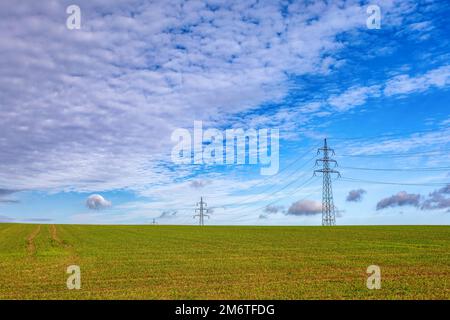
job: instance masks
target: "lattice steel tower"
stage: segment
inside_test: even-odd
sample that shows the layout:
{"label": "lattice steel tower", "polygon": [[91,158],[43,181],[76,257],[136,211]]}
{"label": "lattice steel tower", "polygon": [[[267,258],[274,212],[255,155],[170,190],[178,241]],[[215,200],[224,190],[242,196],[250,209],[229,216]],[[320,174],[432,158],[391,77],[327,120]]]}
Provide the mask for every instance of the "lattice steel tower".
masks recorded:
{"label": "lattice steel tower", "polygon": [[330,168],[330,163],[333,163],[335,168],[337,165],[337,161],[330,158],[330,152],[333,156],[335,154],[333,149],[329,148],[327,144],[327,139],[324,139],[324,146],[321,148],[319,148],[317,154],[323,153],[323,157],[316,160],[316,165],[320,162],[322,162],[322,169],[313,171],[315,176],[317,172],[318,173],[322,173],[323,177],[323,184],[322,207],[322,226],[331,226],[335,225],[335,209],[333,200],[332,183],[331,178],[331,174],[337,174],[340,178],[340,172]]}
{"label": "lattice steel tower", "polygon": [[200,213],[193,216],[194,218],[199,217],[199,225],[202,226],[204,225],[204,219],[205,215],[209,220],[209,215],[205,214],[209,212],[209,209],[206,209],[207,205],[204,201],[203,203],[203,199],[201,196],[201,201],[196,205],[200,208],[195,209],[196,212],[198,212]]}

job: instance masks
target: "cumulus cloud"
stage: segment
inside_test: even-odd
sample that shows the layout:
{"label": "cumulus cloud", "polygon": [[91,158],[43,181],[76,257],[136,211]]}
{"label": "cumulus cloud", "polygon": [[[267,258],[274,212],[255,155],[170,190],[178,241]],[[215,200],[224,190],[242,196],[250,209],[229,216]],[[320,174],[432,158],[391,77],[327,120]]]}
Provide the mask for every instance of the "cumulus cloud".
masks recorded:
{"label": "cumulus cloud", "polygon": [[418,207],[422,210],[428,210],[449,209],[446,211],[450,212],[450,184],[443,187],[428,194],[428,197],[421,202],[423,198],[420,194],[409,194],[404,191],[400,192],[397,194],[382,200],[377,204],[377,211],[388,207],[405,206],[409,205],[411,206]]}
{"label": "cumulus cloud", "polygon": [[202,188],[209,184],[210,182],[211,181],[203,180],[195,180],[190,183],[190,185],[191,187],[197,189]]}
{"label": "cumulus cloud", "polygon": [[425,210],[442,209],[449,209],[450,212],[450,184],[440,189],[436,190],[429,194],[428,199],[427,199],[422,203],[421,208],[421,209]]}
{"label": "cumulus cloud", "polygon": [[300,216],[302,215],[306,216],[318,214],[322,212],[322,205],[320,202],[309,200],[301,200],[303,201],[298,201],[293,203],[289,208],[287,212],[287,214],[292,215],[296,215]]}
{"label": "cumulus cloud", "polygon": [[284,212],[284,207],[282,206],[273,205],[269,205],[264,208],[264,213],[259,215],[259,219],[266,219],[268,218],[270,214],[275,214],[279,212]]}
{"label": "cumulus cloud", "polygon": [[163,211],[159,217],[157,218],[167,218],[174,217],[177,213],[177,211],[175,210],[166,210],[168,211]]}
{"label": "cumulus cloud", "polygon": [[86,201],[86,206],[90,209],[97,210],[107,208],[111,206],[111,202],[107,200],[102,196],[98,194],[93,194],[88,197]]}
{"label": "cumulus cloud", "polygon": [[405,191],[401,191],[396,194],[389,197],[383,199],[378,202],[376,208],[378,210],[380,210],[391,207],[412,206],[418,207],[419,206],[421,197],[420,194],[409,194]]}
{"label": "cumulus cloud", "polygon": [[272,214],[280,212],[285,208],[283,206],[269,205],[265,207],[264,210],[265,213]]}
{"label": "cumulus cloud", "polygon": [[347,196],[346,201],[351,202],[356,202],[361,201],[363,196],[366,192],[366,190],[362,189],[357,189],[355,190],[351,190]]}
{"label": "cumulus cloud", "polygon": [[337,208],[335,212],[336,218],[341,218],[345,215],[342,215],[347,211],[343,210],[339,210]]}

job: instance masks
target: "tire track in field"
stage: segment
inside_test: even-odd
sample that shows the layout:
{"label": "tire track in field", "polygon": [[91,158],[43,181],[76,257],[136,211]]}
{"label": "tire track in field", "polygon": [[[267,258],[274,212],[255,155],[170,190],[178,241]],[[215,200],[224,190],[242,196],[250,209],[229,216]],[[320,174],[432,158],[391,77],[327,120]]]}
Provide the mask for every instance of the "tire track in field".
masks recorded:
{"label": "tire track in field", "polygon": [[48,228],[50,234],[50,238],[52,242],[53,242],[60,247],[65,249],[71,252],[72,254],[73,249],[72,245],[61,239],[58,235],[58,230],[56,225],[49,225]]}
{"label": "tire track in field", "polygon": [[48,226],[51,240],[59,246],[64,249],[68,252],[68,256],[65,260],[73,263],[79,260],[78,254],[76,252],[73,246],[60,238],[58,235],[58,230],[56,225],[50,225]]}
{"label": "tire track in field", "polygon": [[54,225],[50,225],[49,228],[50,233],[51,237],[51,239],[61,246],[65,247],[65,245],[62,240],[58,237],[57,231],[57,227]]}
{"label": "tire track in field", "polygon": [[33,255],[35,255],[36,251],[36,248],[35,239],[39,234],[41,230],[41,225],[38,225],[36,229],[27,237],[27,251],[30,256]]}

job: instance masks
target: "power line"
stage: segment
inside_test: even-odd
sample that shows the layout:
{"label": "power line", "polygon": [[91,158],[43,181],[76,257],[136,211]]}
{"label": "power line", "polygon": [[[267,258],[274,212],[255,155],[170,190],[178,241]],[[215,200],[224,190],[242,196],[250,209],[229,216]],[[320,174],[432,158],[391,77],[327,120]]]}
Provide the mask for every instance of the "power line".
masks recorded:
{"label": "power line", "polygon": [[439,150],[435,150],[416,152],[395,153],[389,153],[369,154],[346,154],[340,155],[337,157],[408,157],[412,155],[429,155],[440,152],[450,152],[450,149],[441,149]]}
{"label": "power line", "polygon": [[376,168],[356,167],[342,167],[342,166],[339,168],[353,170],[374,171],[446,171],[450,170],[450,167],[433,167],[413,168]]}
{"label": "power line", "polygon": [[[254,201],[258,201],[262,200],[257,196],[253,196],[252,194],[252,196],[245,198],[239,202],[223,205],[225,207],[231,207],[237,205],[244,205],[253,203]],[[289,182],[288,184],[277,190],[270,194],[272,195],[281,191],[298,181],[298,180],[306,175],[305,171],[303,174]],[[298,169],[297,167],[296,171],[291,175],[294,176],[310,162],[315,158],[311,158],[303,164]],[[271,186],[259,192],[259,194],[263,194],[277,186],[275,185],[271,185]],[[248,201],[248,200],[252,200],[253,201]]]}
{"label": "power line", "polygon": [[[252,195],[237,202],[219,205],[218,207],[224,207],[222,208],[237,206],[235,205],[240,205],[240,207],[236,209],[226,212],[229,213],[239,212],[242,208],[251,207],[251,204],[256,201],[261,201],[270,197],[275,194],[279,193],[279,192],[284,190],[293,184],[297,182],[306,175],[308,171],[305,172],[281,188],[276,190],[268,195],[267,195],[262,198],[258,198],[258,195]],[[302,169],[316,157],[312,157],[305,162],[290,175],[295,176]],[[270,187],[262,190],[258,194],[263,194],[277,186],[272,184]],[[180,210],[182,209],[187,210],[191,208],[186,207],[176,207]],[[299,159],[305,157],[303,156],[296,159]],[[293,162],[291,165],[295,163]],[[251,186],[252,188],[255,186]]]}
{"label": "power line", "polygon": [[[280,189],[276,190],[273,192],[263,197],[258,199],[255,197],[253,197],[255,200],[260,202],[265,200],[286,189],[295,183],[298,182],[298,179],[303,178],[305,175],[306,177],[307,172],[306,172],[296,179],[293,180],[289,183],[284,186]],[[233,210],[230,212],[227,213],[233,213],[241,210],[242,209],[242,206],[237,209]],[[249,202],[246,206],[244,205],[243,207],[251,207],[251,203],[253,203],[254,202]],[[305,183],[309,181],[312,178],[308,179]],[[266,207],[267,205],[263,206]]]}
{"label": "power line", "polygon": [[[315,157],[308,160],[297,167],[299,161],[307,156],[314,148],[312,148],[291,162],[277,173],[277,178],[268,188],[264,188],[258,192],[236,202],[219,206],[226,207],[240,206],[225,213],[241,212],[246,208],[250,208],[246,213],[247,215],[242,215],[233,221],[240,221],[245,218],[249,213],[261,210],[286,198],[312,183],[314,176],[300,183],[300,185],[292,188],[286,192],[285,190],[296,184],[306,176],[307,172],[302,172],[302,169],[310,163]],[[322,158],[316,160],[316,165],[320,163],[322,168],[314,171],[314,175],[317,173],[321,173],[323,177],[322,194],[322,225],[328,226],[335,225],[337,209],[334,205],[332,187],[332,174],[337,174],[336,179],[340,177],[340,173],[331,166],[337,166],[337,161],[330,157],[335,155],[334,150],[328,147],[327,142],[325,138],[323,147],[319,148],[317,154],[323,154]],[[405,157],[424,155],[430,155],[450,151],[450,149],[433,150],[412,152],[395,153],[361,154],[348,154],[340,155],[340,157],[371,158],[378,157],[382,158]],[[341,168],[349,170],[400,172],[422,171],[424,172],[443,171],[450,170],[450,167],[432,167],[410,168],[383,168],[355,167],[350,166]],[[444,186],[450,183],[404,183],[392,181],[375,181],[343,177],[342,181],[374,184],[412,186]],[[202,197],[198,205],[194,218],[199,217],[199,225],[204,226],[204,216],[209,218],[207,206]],[[251,189],[262,186],[276,176],[270,176],[246,188]],[[271,201],[263,206],[256,208],[251,208],[255,202],[264,202],[267,200]],[[288,175],[292,180],[285,179],[284,175]],[[314,193],[306,195],[304,199]],[[267,193],[269,190],[273,190],[273,192]],[[277,194],[281,196],[276,198]]]}
{"label": "power line", "polygon": [[[285,199],[287,195],[288,196],[289,196],[295,193],[301,188],[308,186],[312,181],[314,178],[315,177],[311,177],[302,184],[296,188],[291,192],[284,196]],[[265,205],[266,206],[260,208],[264,208],[266,207],[274,204],[278,202],[283,199],[284,198],[281,198],[279,199],[274,201],[270,203]]]}
{"label": "power line", "polygon": [[[265,205],[248,211],[250,213],[256,212],[263,209],[267,208],[267,207],[279,202],[280,201],[292,195],[298,191],[298,190],[307,186],[311,184],[311,183],[314,178],[314,176],[306,180],[306,181],[289,193],[285,194],[282,198],[279,198]],[[315,190],[315,191],[307,195],[303,198],[297,201],[301,201],[305,199],[311,195],[317,193],[318,191],[319,190]]]}
{"label": "power line", "polygon": [[[381,138],[405,137],[407,136],[423,134],[432,133],[436,133],[436,129],[425,129],[427,130],[422,130],[406,132],[391,133],[379,134],[374,136],[370,136],[348,137],[330,136],[329,135],[328,140],[365,140]],[[444,131],[450,128],[448,128],[443,127],[443,131]]]}
{"label": "power line", "polygon": [[359,182],[375,184],[393,185],[412,186],[445,186],[450,184],[450,182],[446,183],[402,183],[392,182],[378,181],[374,181],[359,179],[345,177],[342,178],[343,181],[354,182]]}
{"label": "power line", "polygon": [[[229,204],[221,205],[219,206],[224,208],[238,205],[242,205],[240,207],[230,211],[227,211],[227,213],[233,213],[238,212],[242,210],[242,208],[246,208],[251,207],[254,201],[263,201],[282,191],[286,189],[295,183],[307,174],[307,170],[304,173],[290,182],[286,185],[285,185],[280,189],[278,189],[271,193],[259,199],[258,196],[252,196],[245,198],[241,201]],[[295,171],[292,175],[294,175],[302,169],[316,157],[312,157],[305,162],[298,168]],[[277,186],[273,185],[261,191],[258,193],[263,194]],[[297,160],[304,158],[308,153],[315,148],[310,148],[308,152],[295,159]],[[297,162],[294,161],[289,164],[288,168],[289,166],[290,167]],[[250,187],[254,188],[257,185],[262,183],[258,183]],[[313,178],[309,178],[304,184],[311,180]],[[255,200],[249,202],[247,200]],[[196,218],[199,215],[195,215]],[[287,169],[287,167],[283,169]],[[261,207],[263,208],[267,206]]]}
{"label": "power line", "polygon": [[[299,160],[303,159],[306,155],[310,154],[310,152],[316,148],[316,145],[297,158],[292,161],[289,165],[280,170],[279,171],[276,176],[279,176],[279,174],[285,171],[289,168],[298,163]],[[270,176],[266,178],[253,185],[247,187],[246,189],[253,188],[263,185],[270,180],[273,179],[274,176]],[[233,206],[247,202],[247,200],[251,200],[255,197],[253,196],[249,196],[249,197],[234,203],[223,205],[223,207]],[[315,158],[313,157],[308,160],[298,168],[290,175],[294,175],[307,164]],[[272,185],[267,188],[260,191],[259,193],[263,193],[273,189],[274,185]]]}

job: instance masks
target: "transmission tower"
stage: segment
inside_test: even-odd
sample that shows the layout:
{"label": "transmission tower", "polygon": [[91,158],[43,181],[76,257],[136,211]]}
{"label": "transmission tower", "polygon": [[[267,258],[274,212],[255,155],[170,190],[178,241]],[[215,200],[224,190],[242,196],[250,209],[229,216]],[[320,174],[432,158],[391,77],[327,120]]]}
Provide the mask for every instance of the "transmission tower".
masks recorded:
{"label": "transmission tower", "polygon": [[335,212],[336,214],[333,199],[332,187],[331,174],[337,174],[340,178],[340,172],[330,168],[330,163],[334,164],[334,167],[337,167],[337,161],[330,158],[330,152],[332,156],[335,154],[333,149],[329,148],[327,144],[327,139],[324,139],[324,146],[318,149],[317,155],[322,154],[322,158],[316,160],[316,166],[320,161],[322,164],[322,169],[316,170],[314,172],[314,176],[317,173],[322,173],[323,179],[322,211],[322,226],[331,226],[335,225],[335,219],[336,221]]}
{"label": "transmission tower", "polygon": [[209,209],[205,208],[207,207],[207,204],[204,202],[202,197],[201,196],[201,201],[198,203],[197,204],[198,208],[194,210],[197,212],[199,212],[200,213],[193,216],[194,218],[199,217],[199,225],[202,226],[204,225],[204,219],[205,215],[209,220],[209,215],[205,214],[209,212]]}

